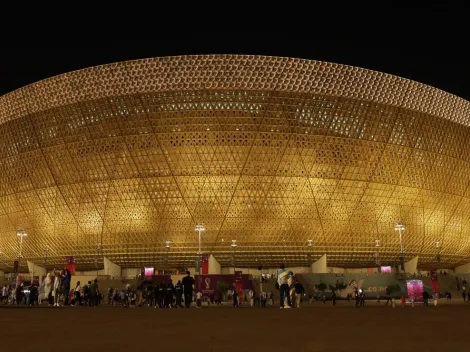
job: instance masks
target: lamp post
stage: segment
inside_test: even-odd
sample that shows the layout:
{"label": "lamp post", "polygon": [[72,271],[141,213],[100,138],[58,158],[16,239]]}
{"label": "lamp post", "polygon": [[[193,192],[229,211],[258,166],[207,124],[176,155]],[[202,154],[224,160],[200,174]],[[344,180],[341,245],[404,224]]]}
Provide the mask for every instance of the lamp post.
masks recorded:
{"label": "lamp post", "polygon": [[198,290],[200,293],[201,273],[201,263],[202,259],[201,244],[201,233],[205,231],[205,228],[203,224],[197,224],[195,227],[195,231],[198,232],[198,251],[197,255],[198,259]]}
{"label": "lamp post", "polygon": [[308,241],[307,239],[308,255],[307,253],[308,261],[308,265],[309,267],[308,272],[311,273],[313,272],[312,265],[313,267],[313,240],[309,239]]}
{"label": "lamp post", "polygon": [[380,242],[380,240],[375,240],[375,249],[376,247],[375,256],[375,263],[379,268],[380,266],[380,262],[379,253],[378,251],[381,245]]}
{"label": "lamp post", "polygon": [[19,254],[18,258],[21,259],[23,257],[22,252],[22,248],[23,238],[26,237],[27,237],[27,233],[23,230],[19,230],[18,232],[17,230],[17,235],[20,239],[20,243]]}
{"label": "lamp post", "polygon": [[232,247],[233,252],[232,256],[233,260],[232,261],[234,271],[234,275],[236,270],[235,257],[235,252],[237,245],[236,240],[232,240],[231,249]]}
{"label": "lamp post", "polygon": [[168,264],[169,251],[171,246],[171,241],[167,240],[166,239],[165,244],[166,252],[164,260],[165,261],[165,265],[169,265]]}
{"label": "lamp post", "polygon": [[20,261],[23,256],[22,253],[22,248],[23,238],[26,237],[27,237],[27,233],[23,230],[18,230],[17,233],[17,237],[21,238],[20,239],[19,249],[18,264],[17,276],[16,281],[16,285],[19,285],[19,271]]}
{"label": "lamp post", "polygon": [[44,249],[45,251],[45,255],[43,259],[43,264],[44,268],[46,268],[47,262],[48,252],[50,248],[47,245]]}
{"label": "lamp post", "polygon": [[437,264],[440,264],[440,243],[438,240],[435,244],[437,251],[436,260]]}
{"label": "lamp post", "polygon": [[400,221],[395,224],[395,232],[396,230],[399,234],[400,248],[400,261],[402,268],[405,274],[404,259],[404,252],[403,247],[402,234],[405,230],[405,226]]}

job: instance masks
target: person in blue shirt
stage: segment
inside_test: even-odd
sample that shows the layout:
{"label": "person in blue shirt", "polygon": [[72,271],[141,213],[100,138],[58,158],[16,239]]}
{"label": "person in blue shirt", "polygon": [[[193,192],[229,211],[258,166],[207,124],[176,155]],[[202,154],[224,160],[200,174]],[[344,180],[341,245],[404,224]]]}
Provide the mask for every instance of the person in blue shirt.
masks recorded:
{"label": "person in blue shirt", "polygon": [[[291,308],[291,301],[289,291],[289,286],[288,282],[289,278],[293,275],[292,271],[289,271],[285,270],[285,268],[284,264],[280,264],[280,268],[277,272],[277,282],[279,286],[280,292],[280,308]],[[285,299],[287,299],[287,305],[285,305]]]}

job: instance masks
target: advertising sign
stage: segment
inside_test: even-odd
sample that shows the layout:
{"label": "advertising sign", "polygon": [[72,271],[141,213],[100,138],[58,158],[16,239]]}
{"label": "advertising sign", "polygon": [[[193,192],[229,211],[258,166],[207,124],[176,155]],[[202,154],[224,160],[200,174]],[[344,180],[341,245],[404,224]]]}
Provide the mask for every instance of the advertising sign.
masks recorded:
{"label": "advertising sign", "polygon": [[392,271],[391,266],[381,266],[380,271],[381,269],[381,273],[391,273]]}
{"label": "advertising sign", "polygon": [[[245,274],[239,274],[238,277],[235,275],[195,275],[196,286],[196,290],[200,288],[201,293],[205,296],[212,296],[220,293],[221,290],[226,289],[236,289],[239,294],[243,294],[243,289],[253,289],[253,285],[249,275]],[[241,295],[239,299],[242,299]]]}
{"label": "advertising sign", "polygon": [[144,275],[145,277],[149,277],[153,276],[155,271],[153,267],[151,268],[144,268]]}
{"label": "advertising sign", "polygon": [[411,302],[413,299],[415,303],[423,302],[423,290],[424,290],[423,286],[423,282],[420,280],[407,280],[407,302]]}

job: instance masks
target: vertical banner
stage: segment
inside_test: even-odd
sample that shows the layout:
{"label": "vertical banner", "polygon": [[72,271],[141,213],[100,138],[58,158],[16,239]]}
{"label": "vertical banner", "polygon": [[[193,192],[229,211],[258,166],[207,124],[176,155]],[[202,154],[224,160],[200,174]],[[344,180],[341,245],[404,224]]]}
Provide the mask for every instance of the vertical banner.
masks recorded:
{"label": "vertical banner", "polygon": [[436,298],[440,298],[440,289],[439,285],[438,274],[436,269],[431,269],[430,272],[431,284],[432,292],[438,297]]}
{"label": "vertical banner", "polygon": [[243,277],[242,272],[243,271],[235,271],[235,282],[241,282]]}
{"label": "vertical banner", "polygon": [[241,302],[245,301],[244,300],[243,288],[243,284],[240,280],[239,282],[235,282],[235,289],[238,294],[239,300]]}
{"label": "vertical banner", "polygon": [[201,269],[201,274],[204,275],[208,275],[209,273],[209,259],[207,254],[206,254],[202,256]]}
{"label": "vertical banner", "polygon": [[76,267],[76,260],[74,256],[67,256],[66,258],[65,256],[66,268],[67,269],[70,271],[71,275],[75,275]]}
{"label": "vertical banner", "polygon": [[16,260],[14,262],[14,274],[18,274],[19,270],[19,262],[20,261]]}

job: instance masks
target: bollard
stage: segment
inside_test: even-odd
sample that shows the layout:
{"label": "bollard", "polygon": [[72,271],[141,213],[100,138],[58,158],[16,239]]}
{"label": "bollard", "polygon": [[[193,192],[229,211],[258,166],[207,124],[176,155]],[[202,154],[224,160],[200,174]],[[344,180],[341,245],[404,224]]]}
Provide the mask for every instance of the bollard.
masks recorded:
{"label": "bollard", "polygon": [[434,298],[434,306],[437,306],[437,298]]}
{"label": "bollard", "polygon": [[411,299],[412,303],[412,307],[414,307],[414,298]]}
{"label": "bollard", "polygon": [[395,308],[395,300],[396,299],[392,298],[392,307]]}

